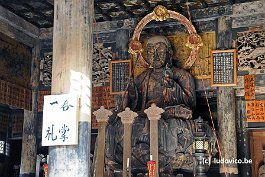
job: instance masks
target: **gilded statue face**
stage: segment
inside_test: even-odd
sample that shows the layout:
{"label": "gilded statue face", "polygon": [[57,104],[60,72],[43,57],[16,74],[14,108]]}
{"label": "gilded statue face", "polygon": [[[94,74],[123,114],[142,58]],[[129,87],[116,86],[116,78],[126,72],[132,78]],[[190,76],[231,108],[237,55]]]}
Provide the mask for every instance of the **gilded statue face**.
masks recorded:
{"label": "gilded statue face", "polygon": [[168,46],[163,42],[159,42],[155,43],[150,42],[148,43],[147,44],[147,57],[149,61],[149,64],[154,68],[160,68],[166,65],[167,59]]}

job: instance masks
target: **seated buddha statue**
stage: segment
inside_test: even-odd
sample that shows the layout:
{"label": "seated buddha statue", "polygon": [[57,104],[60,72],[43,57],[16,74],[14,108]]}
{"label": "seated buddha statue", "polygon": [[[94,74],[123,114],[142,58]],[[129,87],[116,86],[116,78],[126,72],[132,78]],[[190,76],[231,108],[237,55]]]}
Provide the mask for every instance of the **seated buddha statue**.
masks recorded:
{"label": "seated buddha statue", "polygon": [[[165,110],[158,123],[158,138],[159,164],[161,176],[171,175],[175,170],[180,169],[192,172],[193,168],[192,147],[193,140],[192,135],[196,128],[196,122],[192,118],[193,111],[195,108],[196,102],[195,87],[194,80],[191,74],[185,70],[180,68],[174,67],[172,63],[173,52],[169,40],[164,36],[155,36],[147,39],[146,54],[150,67],[129,83],[126,102],[126,106],[133,111],[138,113],[138,117],[134,121],[132,128],[132,145],[131,170],[133,174],[143,174],[143,177],[147,171],[147,162],[150,156],[150,123],[144,110],[148,108],[154,103],[159,107]],[[119,176],[112,174],[122,169],[122,157],[123,143],[123,132],[125,131],[121,122],[117,116],[113,116],[110,120],[107,128],[106,145],[106,166],[107,172],[106,176]],[[211,130],[208,125],[204,125],[205,128]],[[213,132],[208,131],[208,135]]]}
{"label": "seated buddha statue", "polygon": [[136,111],[143,111],[149,107],[154,103],[159,107],[163,108],[168,118],[181,118],[188,119],[192,118],[192,111],[195,107],[196,103],[195,88],[193,77],[190,73],[183,69],[174,67],[172,64],[172,60],[173,52],[169,40],[164,36],[154,36],[147,40],[147,59],[150,65],[150,68],[146,70],[137,77],[134,82],[131,82],[128,87],[128,91],[127,106]]}

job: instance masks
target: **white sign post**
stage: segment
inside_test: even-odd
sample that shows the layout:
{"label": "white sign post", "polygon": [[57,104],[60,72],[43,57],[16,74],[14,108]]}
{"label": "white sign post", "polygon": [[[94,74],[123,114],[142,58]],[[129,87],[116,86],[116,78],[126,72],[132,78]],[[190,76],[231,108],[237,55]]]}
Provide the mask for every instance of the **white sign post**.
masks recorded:
{"label": "white sign post", "polygon": [[65,94],[63,95],[50,95],[44,96],[43,120],[42,135],[42,146],[67,145],[73,145],[78,143],[78,127],[77,112],[78,100],[76,95],[70,94]]}

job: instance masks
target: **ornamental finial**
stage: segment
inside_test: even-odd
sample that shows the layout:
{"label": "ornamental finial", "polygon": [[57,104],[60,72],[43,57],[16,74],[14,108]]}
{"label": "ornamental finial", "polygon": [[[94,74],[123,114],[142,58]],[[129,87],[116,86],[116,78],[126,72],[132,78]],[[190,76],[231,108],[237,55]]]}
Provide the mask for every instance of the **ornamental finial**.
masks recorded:
{"label": "ornamental finial", "polygon": [[155,7],[153,11],[154,14],[153,19],[157,21],[162,21],[167,20],[170,16],[167,9],[165,9],[167,8],[161,5],[159,5]]}

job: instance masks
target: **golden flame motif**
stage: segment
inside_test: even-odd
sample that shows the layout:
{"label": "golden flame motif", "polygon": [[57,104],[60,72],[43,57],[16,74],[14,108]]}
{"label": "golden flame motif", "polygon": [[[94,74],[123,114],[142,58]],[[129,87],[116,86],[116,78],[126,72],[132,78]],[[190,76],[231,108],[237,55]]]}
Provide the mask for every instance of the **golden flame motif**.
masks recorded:
{"label": "golden flame motif", "polygon": [[159,5],[155,7],[153,12],[153,16],[152,18],[157,21],[163,21],[169,18],[170,16],[167,9],[165,9],[167,8],[161,5]]}

